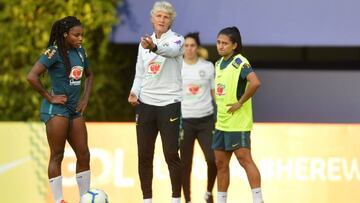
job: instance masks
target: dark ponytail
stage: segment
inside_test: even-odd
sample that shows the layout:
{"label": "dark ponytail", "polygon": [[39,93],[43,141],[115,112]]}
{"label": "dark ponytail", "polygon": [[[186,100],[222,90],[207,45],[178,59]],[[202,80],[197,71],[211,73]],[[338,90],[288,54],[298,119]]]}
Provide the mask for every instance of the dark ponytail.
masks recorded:
{"label": "dark ponytail", "polygon": [[65,42],[65,38],[64,33],[68,34],[70,29],[75,26],[81,26],[81,23],[76,17],[72,16],[68,16],[66,17],[61,19],[55,22],[52,26],[52,27],[48,44],[48,47],[53,46],[57,46],[61,57],[64,62],[64,64],[68,74],[70,73],[71,66],[67,52],[67,48]]}
{"label": "dark ponytail", "polygon": [[228,27],[221,30],[218,34],[218,36],[221,35],[225,35],[229,37],[231,42],[233,43],[237,43],[237,46],[234,51],[234,55],[239,54],[242,52],[242,44],[241,35],[239,29],[237,27],[233,26],[234,27]]}

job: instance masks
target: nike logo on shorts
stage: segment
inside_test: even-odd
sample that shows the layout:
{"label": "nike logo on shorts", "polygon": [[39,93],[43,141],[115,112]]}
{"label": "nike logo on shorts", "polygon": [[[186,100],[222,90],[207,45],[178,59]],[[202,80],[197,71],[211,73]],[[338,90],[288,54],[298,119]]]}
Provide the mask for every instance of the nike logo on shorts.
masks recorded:
{"label": "nike logo on shorts", "polygon": [[170,118],[170,122],[173,122],[179,119],[179,117],[175,117],[177,118]]}
{"label": "nike logo on shorts", "polygon": [[234,144],[232,144],[232,147],[235,147],[240,144],[238,143]]}

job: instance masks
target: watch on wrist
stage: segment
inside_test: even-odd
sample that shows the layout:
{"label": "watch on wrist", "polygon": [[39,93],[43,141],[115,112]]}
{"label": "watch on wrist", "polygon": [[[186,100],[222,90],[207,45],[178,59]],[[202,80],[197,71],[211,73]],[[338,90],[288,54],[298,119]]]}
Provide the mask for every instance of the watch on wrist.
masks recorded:
{"label": "watch on wrist", "polygon": [[155,44],[154,48],[151,49],[152,52],[156,52],[158,49],[157,45]]}

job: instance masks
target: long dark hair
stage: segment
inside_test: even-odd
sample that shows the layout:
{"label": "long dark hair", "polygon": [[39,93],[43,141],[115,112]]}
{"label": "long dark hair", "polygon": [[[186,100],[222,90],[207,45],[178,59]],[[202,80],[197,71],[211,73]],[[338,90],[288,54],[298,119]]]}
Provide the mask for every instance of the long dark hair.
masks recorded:
{"label": "long dark hair", "polygon": [[185,39],[190,38],[194,39],[198,47],[202,46],[201,45],[199,36],[199,32],[191,32],[187,34],[186,34],[184,38]]}
{"label": "long dark hair", "polygon": [[234,51],[234,55],[239,54],[242,52],[242,44],[241,35],[239,29],[237,27],[233,26],[234,27],[227,27],[221,30],[218,34],[218,36],[222,34],[223,35],[225,35],[229,37],[231,42],[233,43],[237,43],[237,46]]}
{"label": "long dark hair", "polygon": [[71,66],[67,52],[67,48],[65,42],[65,38],[64,33],[68,34],[70,29],[75,26],[80,26],[82,25],[80,21],[80,20],[73,16],[68,16],[66,17],[61,19],[55,22],[52,26],[50,37],[48,44],[48,47],[57,45],[56,46],[58,47],[59,53],[61,57],[64,62],[65,67],[67,71],[67,73],[70,73]]}

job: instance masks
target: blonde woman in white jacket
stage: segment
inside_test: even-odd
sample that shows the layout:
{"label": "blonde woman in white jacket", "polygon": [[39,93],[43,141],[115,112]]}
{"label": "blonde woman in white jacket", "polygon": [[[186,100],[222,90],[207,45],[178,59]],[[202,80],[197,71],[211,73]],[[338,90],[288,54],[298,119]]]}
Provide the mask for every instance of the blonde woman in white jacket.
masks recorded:
{"label": "blonde woman in white jacket", "polygon": [[168,166],[172,188],[172,198],[171,203],[180,203],[181,189],[181,164],[178,151],[179,147],[179,128],[182,93],[182,86],[181,73],[182,61],[184,38],[170,29],[175,18],[176,14],[172,5],[165,1],[160,1],[155,3],[151,12],[151,21],[155,32],[150,36],[145,35],[141,39],[139,46],[135,78],[128,98],[128,102],[136,107],[136,123],[138,154],[138,167],[144,203],[152,203],[152,190],[153,162],[155,143],[158,132],[160,132],[163,148],[163,152]]}

